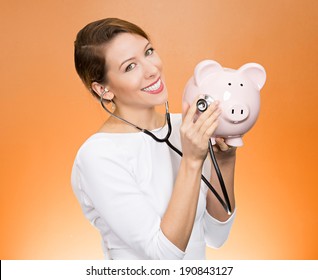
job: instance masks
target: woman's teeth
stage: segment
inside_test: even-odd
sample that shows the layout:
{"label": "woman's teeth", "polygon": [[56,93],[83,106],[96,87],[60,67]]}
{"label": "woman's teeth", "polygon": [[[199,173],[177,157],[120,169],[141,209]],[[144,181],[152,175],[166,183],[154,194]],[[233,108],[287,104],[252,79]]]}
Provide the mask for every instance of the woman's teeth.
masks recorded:
{"label": "woman's teeth", "polygon": [[149,87],[141,89],[144,91],[149,92],[153,91],[158,90],[161,84],[161,79],[159,79],[155,84]]}

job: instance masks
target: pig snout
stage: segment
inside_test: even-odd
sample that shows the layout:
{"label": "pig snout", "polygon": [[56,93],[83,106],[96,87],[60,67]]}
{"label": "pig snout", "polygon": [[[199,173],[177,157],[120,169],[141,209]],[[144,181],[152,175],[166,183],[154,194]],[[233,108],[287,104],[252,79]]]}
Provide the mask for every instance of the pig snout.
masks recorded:
{"label": "pig snout", "polygon": [[225,115],[228,120],[233,123],[237,123],[242,122],[247,119],[247,118],[249,115],[249,110],[247,106],[243,104],[236,104],[229,106],[225,111]]}

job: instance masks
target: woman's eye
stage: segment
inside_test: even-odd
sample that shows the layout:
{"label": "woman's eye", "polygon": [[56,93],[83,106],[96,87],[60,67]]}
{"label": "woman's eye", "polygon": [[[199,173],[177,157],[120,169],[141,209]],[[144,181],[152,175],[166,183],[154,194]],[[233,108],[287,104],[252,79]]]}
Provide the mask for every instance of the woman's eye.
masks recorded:
{"label": "woman's eye", "polygon": [[151,55],[154,51],[154,48],[150,48],[146,51],[145,55],[146,53],[146,57],[147,56]]}
{"label": "woman's eye", "polygon": [[136,64],[134,63],[129,64],[126,68],[125,71],[126,72],[130,71],[136,67]]}

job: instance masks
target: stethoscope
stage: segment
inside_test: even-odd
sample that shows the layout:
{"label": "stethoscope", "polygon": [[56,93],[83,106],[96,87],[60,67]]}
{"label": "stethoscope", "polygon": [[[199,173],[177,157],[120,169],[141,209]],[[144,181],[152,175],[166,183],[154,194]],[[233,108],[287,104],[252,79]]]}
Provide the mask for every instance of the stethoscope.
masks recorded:
{"label": "stethoscope", "polygon": [[[143,128],[141,128],[134,124],[114,114],[106,107],[103,101],[104,94],[107,93],[106,88],[100,97],[100,102],[104,110],[112,116],[120,120],[142,132],[148,135],[158,142],[165,143],[175,152],[182,157],[183,155],[181,151],[171,144],[169,138],[172,132],[172,128],[171,123],[169,110],[168,101],[165,102],[165,108],[166,114],[165,112],[166,123],[168,127],[168,132],[164,138],[159,138],[148,130]],[[232,211],[227,191],[224,182],[221,172],[217,163],[213,149],[213,145],[210,139],[208,145],[209,149],[209,153],[221,186],[221,189],[224,196],[225,202],[211,184],[205,177],[202,173],[201,175],[201,179],[213,193],[228,214],[231,215]],[[204,107],[202,104],[204,102],[206,102],[205,99],[199,99],[197,103],[197,107],[199,111],[203,112],[209,105],[207,102]]]}

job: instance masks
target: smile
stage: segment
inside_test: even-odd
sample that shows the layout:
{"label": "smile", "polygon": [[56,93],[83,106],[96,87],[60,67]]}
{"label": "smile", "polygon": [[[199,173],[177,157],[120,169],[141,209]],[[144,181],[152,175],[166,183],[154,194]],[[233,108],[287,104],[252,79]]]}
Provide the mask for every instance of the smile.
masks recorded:
{"label": "smile", "polygon": [[163,90],[164,86],[160,78],[156,81],[156,82],[152,84],[145,88],[141,89],[141,90],[151,94],[155,94],[159,93]]}

